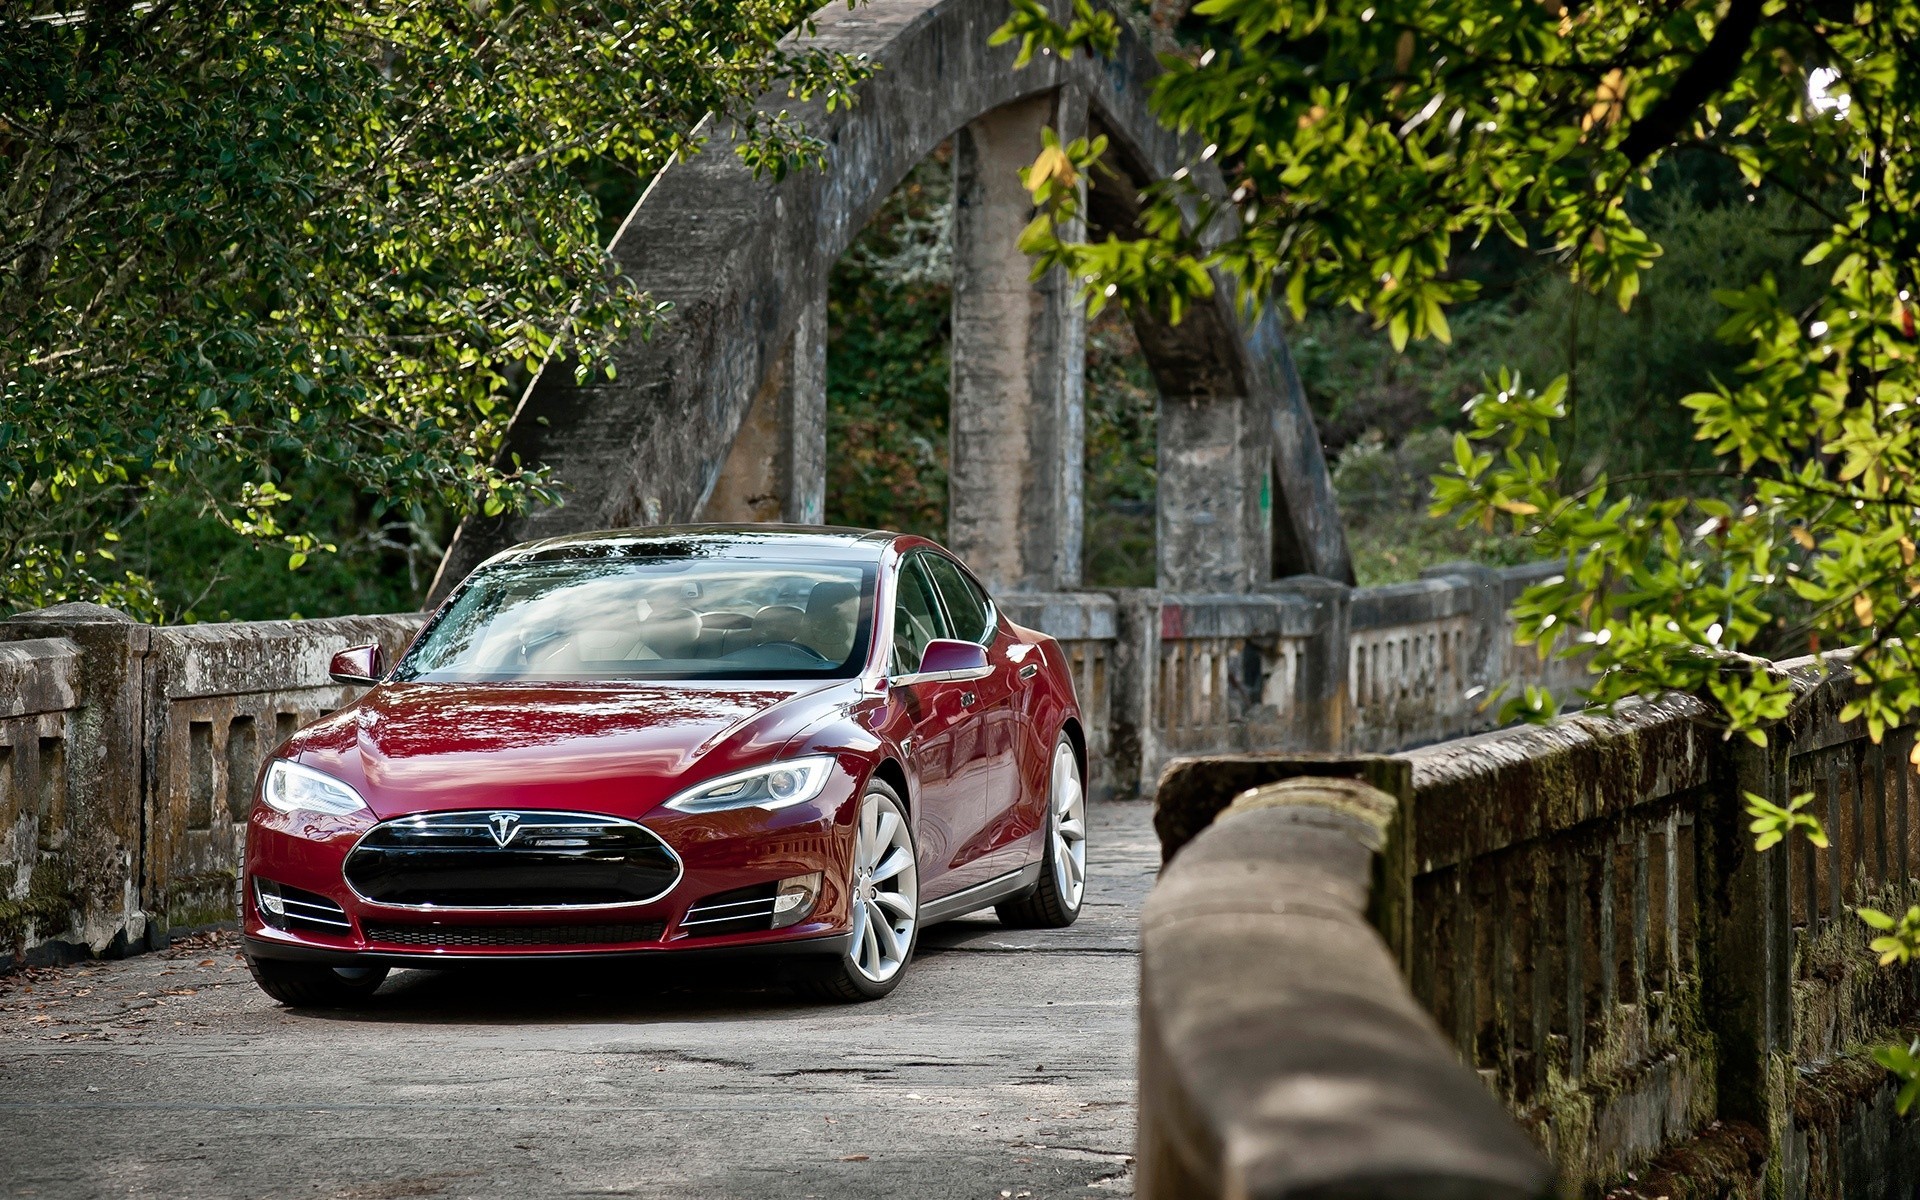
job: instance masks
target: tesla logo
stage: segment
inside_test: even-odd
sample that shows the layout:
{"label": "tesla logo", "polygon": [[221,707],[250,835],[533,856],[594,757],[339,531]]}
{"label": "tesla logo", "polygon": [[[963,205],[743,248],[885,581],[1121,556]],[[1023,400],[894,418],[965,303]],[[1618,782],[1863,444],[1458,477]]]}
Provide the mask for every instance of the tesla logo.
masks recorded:
{"label": "tesla logo", "polygon": [[496,845],[503,848],[509,844],[517,833],[522,819],[520,814],[509,812],[494,812],[487,817],[487,823]]}

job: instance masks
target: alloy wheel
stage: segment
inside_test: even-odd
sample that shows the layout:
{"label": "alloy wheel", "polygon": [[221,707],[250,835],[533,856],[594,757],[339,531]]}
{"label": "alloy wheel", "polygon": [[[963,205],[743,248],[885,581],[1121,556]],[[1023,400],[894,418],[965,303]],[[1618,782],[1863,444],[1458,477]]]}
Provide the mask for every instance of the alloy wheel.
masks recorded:
{"label": "alloy wheel", "polygon": [[1051,808],[1052,865],[1058,894],[1069,910],[1077,910],[1082,900],[1086,875],[1086,816],[1085,793],[1080,778],[1077,761],[1070,745],[1063,740],[1057,746],[1052,765]]}
{"label": "alloy wheel", "polygon": [[887,982],[900,971],[912,950],[917,920],[917,867],[912,840],[902,813],[888,797],[870,791],[863,799],[855,846],[852,892],[852,934],[849,953],[855,971],[875,984]]}

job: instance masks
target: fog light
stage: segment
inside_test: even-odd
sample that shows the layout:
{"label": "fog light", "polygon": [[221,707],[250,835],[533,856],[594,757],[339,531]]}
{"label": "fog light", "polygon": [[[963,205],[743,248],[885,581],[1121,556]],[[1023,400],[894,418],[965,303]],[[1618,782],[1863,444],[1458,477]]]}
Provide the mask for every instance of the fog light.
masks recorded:
{"label": "fog light", "polygon": [[820,892],[821,872],[783,879],[777,884],[771,927],[777,929],[793,925],[804,919],[812,910]]}
{"label": "fog light", "polygon": [[253,882],[257,905],[262,915],[263,922],[277,929],[286,929],[284,904],[277,884],[255,877]]}

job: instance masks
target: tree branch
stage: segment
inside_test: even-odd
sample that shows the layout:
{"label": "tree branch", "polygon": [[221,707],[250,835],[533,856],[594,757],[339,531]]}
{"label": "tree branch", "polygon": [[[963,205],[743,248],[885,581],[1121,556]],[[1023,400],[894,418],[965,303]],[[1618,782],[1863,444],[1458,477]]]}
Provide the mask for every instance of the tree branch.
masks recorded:
{"label": "tree branch", "polygon": [[1677,139],[1701,106],[1729,83],[1743,64],[1762,15],[1763,0],[1732,0],[1725,17],[1720,21],[1708,43],[1680,74],[1671,89],[1631,127],[1618,148],[1636,166]]}

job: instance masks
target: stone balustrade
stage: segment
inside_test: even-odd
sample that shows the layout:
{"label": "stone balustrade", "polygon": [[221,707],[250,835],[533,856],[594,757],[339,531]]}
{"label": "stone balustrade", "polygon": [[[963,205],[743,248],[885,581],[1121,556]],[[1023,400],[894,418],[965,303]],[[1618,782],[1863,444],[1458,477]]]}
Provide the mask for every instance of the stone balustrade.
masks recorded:
{"label": "stone balustrade", "polygon": [[165,945],[171,931],[233,920],[247,814],[258,771],[267,754],[298,727],[349,702],[361,690],[332,682],[325,671],[331,654],[350,645],[380,642],[391,657],[401,651],[424,621],[420,614],[152,628],[93,605],[62,605],[0,623],[0,955],[44,959],[80,953],[115,954]]}
{"label": "stone balustrade", "polygon": [[[1920,1127],[1894,1115],[1894,1083],[1867,1055],[1874,1043],[1907,1040],[1920,1018],[1920,974],[1877,966],[1855,906],[1901,911],[1920,899],[1920,789],[1909,761],[1915,730],[1893,730],[1876,746],[1861,723],[1839,720],[1851,684],[1811,660],[1786,664],[1801,700],[1764,750],[1721,735],[1704,703],[1682,696],[1443,742],[1386,758],[1243,756],[1175,761],[1161,778],[1155,824],[1172,859],[1245,789],[1304,774],[1359,778],[1397,799],[1399,824],[1380,839],[1369,911],[1402,972],[1373,999],[1392,1009],[1410,995],[1533,1141],[1553,1158],[1568,1193],[1595,1197],[1633,1180],[1633,1196],[1835,1197],[1913,1194],[1920,1185]],[[1770,852],[1754,851],[1747,794],[1779,804],[1807,793],[1831,840],[1825,849],[1799,837]],[[1289,910],[1285,854],[1250,850],[1242,908]],[[1219,992],[1272,992],[1268,965],[1222,959]],[[1270,1020],[1246,1038],[1287,1041],[1301,1026]],[[1350,1067],[1338,1060],[1292,1082],[1300,1089]],[[1149,935],[1142,977],[1152,981],[1163,969]],[[1382,1107],[1375,1134],[1399,1131],[1399,1116]],[[1207,1020],[1200,1014],[1160,1012],[1160,1021]]]}
{"label": "stone balustrade", "polygon": [[1504,568],[1454,564],[1433,569],[1419,582],[1358,590],[1311,577],[1291,578],[1254,593],[1184,594],[1142,589],[1007,596],[1002,605],[1012,619],[1059,637],[1079,665],[1080,696],[1103,769],[1092,782],[1101,793],[1128,795],[1150,791],[1165,763],[1183,755],[1301,750],[1387,752],[1489,729],[1496,723],[1486,701],[1501,683],[1541,686],[1570,702],[1585,673],[1579,660],[1540,657],[1531,647],[1515,646],[1507,611],[1524,588],[1555,573],[1551,563]]}
{"label": "stone balustrade", "polygon": [[17,948],[66,923],[69,896],[85,877],[121,875],[116,846],[74,838],[69,797],[69,750],[75,740],[80,688],[80,648],[67,638],[34,638],[0,646],[0,938]]}
{"label": "stone balustrade", "polygon": [[1357,779],[1303,777],[1249,790],[1179,852],[1164,872],[1143,910],[1136,1187],[1145,1200],[1241,1197],[1251,1200],[1343,1196],[1388,1200],[1455,1196],[1489,1200],[1532,1200],[1549,1195],[1553,1168],[1454,1053],[1400,975],[1399,953],[1370,922],[1377,862],[1392,860],[1397,798]]}

